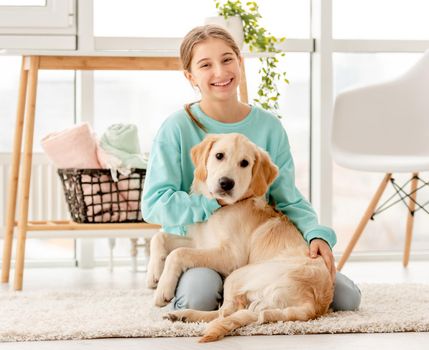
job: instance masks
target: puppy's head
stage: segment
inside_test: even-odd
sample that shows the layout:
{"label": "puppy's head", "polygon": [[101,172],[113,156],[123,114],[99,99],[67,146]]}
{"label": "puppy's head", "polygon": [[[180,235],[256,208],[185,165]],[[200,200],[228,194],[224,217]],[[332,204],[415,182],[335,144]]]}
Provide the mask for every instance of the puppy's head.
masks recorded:
{"label": "puppy's head", "polygon": [[227,204],[232,204],[244,198],[261,196],[265,194],[268,188],[278,175],[278,169],[269,157],[268,153],[259,148],[243,135],[232,133],[230,134],[210,134],[199,144],[192,148],[191,153],[192,160],[195,166],[193,190],[195,192],[201,193],[210,198],[215,198]]}

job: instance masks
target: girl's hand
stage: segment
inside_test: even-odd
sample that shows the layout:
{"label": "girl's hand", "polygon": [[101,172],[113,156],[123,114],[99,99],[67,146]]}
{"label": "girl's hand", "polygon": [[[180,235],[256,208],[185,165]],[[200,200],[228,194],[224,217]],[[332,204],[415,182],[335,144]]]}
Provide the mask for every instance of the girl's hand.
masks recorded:
{"label": "girl's hand", "polygon": [[331,273],[332,281],[335,282],[336,272],[335,261],[331,250],[327,242],[322,239],[313,239],[310,244],[309,249],[309,253],[311,258],[317,258],[319,254],[323,259],[330,273]]}

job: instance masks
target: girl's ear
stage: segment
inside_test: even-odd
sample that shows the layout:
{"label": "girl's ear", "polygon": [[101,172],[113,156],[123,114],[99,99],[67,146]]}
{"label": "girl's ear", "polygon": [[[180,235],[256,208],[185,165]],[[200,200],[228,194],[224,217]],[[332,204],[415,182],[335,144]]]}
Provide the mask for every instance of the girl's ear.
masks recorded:
{"label": "girl's ear", "polygon": [[211,149],[214,143],[218,140],[218,136],[209,134],[205,137],[203,141],[195,146],[191,150],[191,158],[194,165],[195,166],[194,177],[196,180],[205,181],[207,178],[207,172],[206,165],[208,156]]}
{"label": "girl's ear", "polygon": [[195,86],[196,85],[194,81],[192,73],[186,70],[183,71],[183,72],[186,79],[190,82],[192,86]]}
{"label": "girl's ear", "polygon": [[241,56],[238,56],[239,62],[240,65],[244,63],[244,59],[243,55],[239,55]]}
{"label": "girl's ear", "polygon": [[268,153],[258,148],[256,153],[256,157],[255,162],[252,169],[252,179],[251,188],[254,194],[258,197],[264,195],[267,191],[269,187],[274,181],[278,175],[278,168],[271,160]]}

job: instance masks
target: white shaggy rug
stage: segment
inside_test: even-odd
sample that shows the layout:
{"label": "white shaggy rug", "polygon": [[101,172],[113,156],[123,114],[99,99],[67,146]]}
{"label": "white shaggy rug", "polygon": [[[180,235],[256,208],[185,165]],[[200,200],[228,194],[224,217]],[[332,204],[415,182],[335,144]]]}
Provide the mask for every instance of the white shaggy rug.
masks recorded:
{"label": "white shaggy rug", "polygon": [[[156,337],[201,336],[205,323],[193,323],[172,322],[162,319],[163,311],[152,306],[152,291],[144,290],[119,290],[71,291],[55,292],[43,291],[4,292],[0,293],[0,341],[15,341],[81,339],[120,337]],[[233,335],[331,333],[364,333],[389,332],[429,331],[429,285],[415,284],[366,284],[360,285],[362,292],[362,302],[360,310],[355,312],[341,312],[331,313],[319,319],[307,322],[282,322],[264,325],[250,325],[237,330]]]}

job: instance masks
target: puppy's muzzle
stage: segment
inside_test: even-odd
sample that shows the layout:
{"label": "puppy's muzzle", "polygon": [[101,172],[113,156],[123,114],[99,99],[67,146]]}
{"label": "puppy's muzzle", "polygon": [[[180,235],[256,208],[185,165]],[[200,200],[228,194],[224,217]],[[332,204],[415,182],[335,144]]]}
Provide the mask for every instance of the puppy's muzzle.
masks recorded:
{"label": "puppy's muzzle", "polygon": [[227,177],[221,177],[218,182],[219,184],[220,189],[224,192],[229,192],[234,188],[235,182],[234,180]]}

